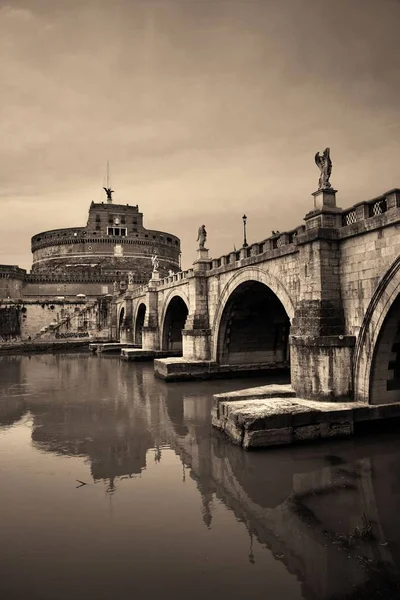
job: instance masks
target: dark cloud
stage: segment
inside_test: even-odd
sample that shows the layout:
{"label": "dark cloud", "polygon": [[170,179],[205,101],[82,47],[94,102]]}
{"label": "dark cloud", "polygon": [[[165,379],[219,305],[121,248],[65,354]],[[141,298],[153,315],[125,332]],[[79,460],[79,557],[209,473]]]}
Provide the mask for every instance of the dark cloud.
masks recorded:
{"label": "dark cloud", "polygon": [[215,257],[241,243],[241,216],[246,210],[250,240],[266,238],[271,229],[286,230],[302,222],[304,214],[310,209],[318,175],[312,156],[329,144],[334,162],[332,181],[339,190],[338,201],[343,206],[371,197],[400,184],[398,179],[400,62],[398,43],[399,4],[391,0],[209,0],[85,0],[11,0],[0,4],[0,159],[2,167],[2,202],[7,211],[7,230],[0,240],[0,261],[30,265],[29,239],[35,232],[64,225],[84,224],[89,201],[100,199],[106,161],[110,159],[116,200],[139,204],[148,226],[169,230],[182,237],[185,267],[193,260],[198,223],[208,224],[210,250]]}

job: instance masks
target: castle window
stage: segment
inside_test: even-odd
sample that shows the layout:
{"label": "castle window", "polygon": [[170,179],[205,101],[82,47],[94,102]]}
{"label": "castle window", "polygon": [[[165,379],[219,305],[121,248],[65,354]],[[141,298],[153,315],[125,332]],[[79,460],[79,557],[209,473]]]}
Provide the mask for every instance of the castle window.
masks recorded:
{"label": "castle window", "polygon": [[121,224],[125,224],[126,223],[125,216],[124,214],[122,217],[121,215]]}
{"label": "castle window", "polygon": [[108,227],[108,235],[113,236],[126,236],[126,228],[112,227]]}
{"label": "castle window", "polygon": [[137,223],[137,219],[133,219],[133,224],[136,225]]}
{"label": "castle window", "polygon": [[167,237],[167,240],[170,244],[172,241],[173,240],[169,237]]}
{"label": "castle window", "polygon": [[101,229],[101,225],[100,224],[96,224],[96,230],[100,230]]}
{"label": "castle window", "polygon": [[101,218],[99,214],[96,214],[96,222],[100,222],[101,220]]}

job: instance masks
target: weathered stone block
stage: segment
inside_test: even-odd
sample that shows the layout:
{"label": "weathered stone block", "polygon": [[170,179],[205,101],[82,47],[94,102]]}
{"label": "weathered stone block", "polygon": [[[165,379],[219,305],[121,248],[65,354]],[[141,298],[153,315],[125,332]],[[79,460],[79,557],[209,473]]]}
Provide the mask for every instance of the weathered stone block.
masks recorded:
{"label": "weathered stone block", "polygon": [[320,426],[318,423],[313,425],[301,426],[293,428],[293,442],[308,441],[318,439],[321,437]]}
{"label": "weathered stone block", "polygon": [[257,431],[246,431],[244,435],[242,444],[244,448],[267,447],[291,444],[293,440],[293,428],[287,427],[288,428],[272,429]]}

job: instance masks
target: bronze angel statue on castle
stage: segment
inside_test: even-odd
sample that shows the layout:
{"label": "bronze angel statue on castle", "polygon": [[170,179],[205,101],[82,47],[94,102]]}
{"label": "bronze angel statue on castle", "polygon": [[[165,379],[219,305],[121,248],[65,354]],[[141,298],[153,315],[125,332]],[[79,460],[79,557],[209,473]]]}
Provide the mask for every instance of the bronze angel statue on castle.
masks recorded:
{"label": "bronze angel statue on castle", "polygon": [[332,169],[332,162],[330,158],[330,149],[326,148],[323,153],[317,152],[315,156],[315,162],[321,173],[319,180],[319,185],[318,190],[327,189],[332,187],[329,181]]}

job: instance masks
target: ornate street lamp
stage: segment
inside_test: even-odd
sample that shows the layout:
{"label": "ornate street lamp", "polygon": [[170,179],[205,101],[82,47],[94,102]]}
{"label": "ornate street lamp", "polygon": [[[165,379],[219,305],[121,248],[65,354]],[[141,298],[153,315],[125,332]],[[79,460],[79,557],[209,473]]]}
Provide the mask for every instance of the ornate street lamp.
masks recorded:
{"label": "ornate street lamp", "polygon": [[247,216],[244,214],[242,218],[243,219],[243,223],[244,235],[243,247],[247,247],[248,245],[246,237],[246,228]]}

